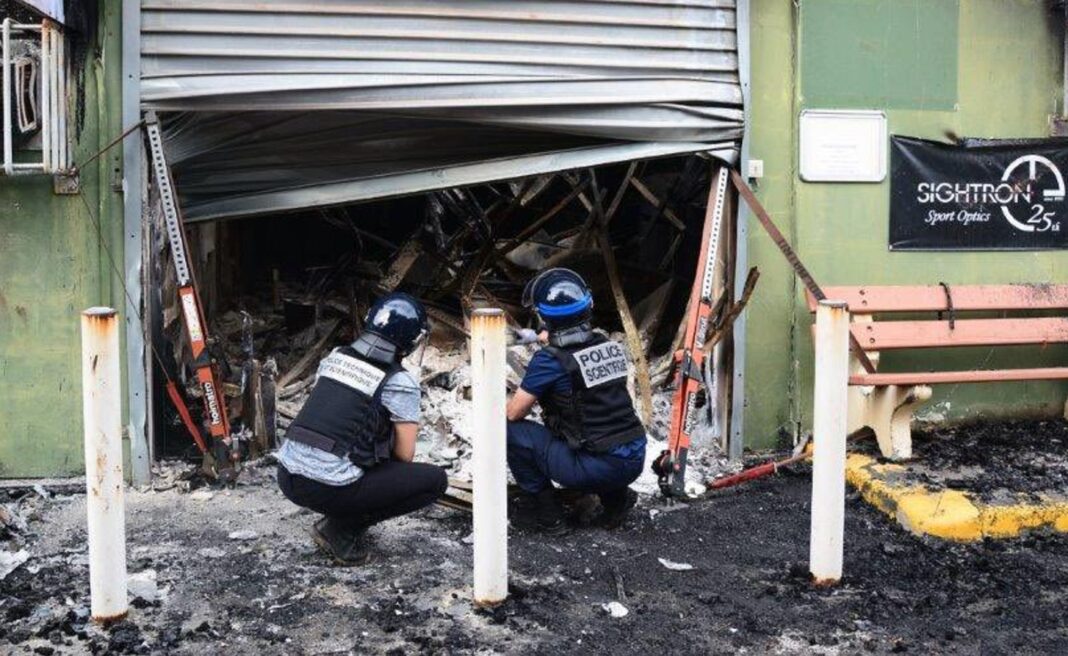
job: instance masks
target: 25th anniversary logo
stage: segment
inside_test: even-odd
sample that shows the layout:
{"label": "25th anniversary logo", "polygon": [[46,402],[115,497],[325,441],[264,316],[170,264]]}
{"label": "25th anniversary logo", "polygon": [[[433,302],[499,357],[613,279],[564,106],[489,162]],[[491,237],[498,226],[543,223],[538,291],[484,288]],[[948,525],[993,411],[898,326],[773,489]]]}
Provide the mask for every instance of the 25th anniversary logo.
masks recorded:
{"label": "25th anniversary logo", "polygon": [[930,208],[924,222],[931,226],[947,223],[955,223],[966,226],[976,223],[986,223],[992,220],[992,211],[1000,208],[1000,215],[1016,230],[1029,233],[1061,232],[1061,215],[1066,195],[1064,178],[1058,166],[1042,155],[1029,154],[1018,157],[1007,166],[998,183],[962,182],[920,182],[917,186],[917,202],[921,205],[954,205],[958,207],[945,210]]}

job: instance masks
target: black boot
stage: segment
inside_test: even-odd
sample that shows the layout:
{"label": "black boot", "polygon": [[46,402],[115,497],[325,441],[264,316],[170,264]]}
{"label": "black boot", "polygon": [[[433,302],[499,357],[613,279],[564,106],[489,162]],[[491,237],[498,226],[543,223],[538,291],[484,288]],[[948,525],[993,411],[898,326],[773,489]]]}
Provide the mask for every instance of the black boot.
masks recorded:
{"label": "black boot", "polygon": [[623,525],[630,511],[636,504],[638,496],[636,492],[628,488],[624,488],[600,495],[603,511],[599,522],[602,527],[611,530],[619,528]]}
{"label": "black boot", "polygon": [[523,491],[515,496],[511,501],[512,504],[509,513],[510,521],[512,525],[520,530],[527,532],[534,532],[538,530],[538,520],[539,514],[538,495]]}
{"label": "black boot", "polygon": [[537,528],[546,535],[559,536],[569,533],[569,529],[564,519],[564,512],[556,497],[554,488],[550,486],[536,494],[537,522]]}
{"label": "black boot", "polygon": [[339,565],[348,566],[364,564],[370,559],[370,553],[363,538],[366,529],[344,524],[325,516],[314,524],[311,531],[313,539],[318,546]]}

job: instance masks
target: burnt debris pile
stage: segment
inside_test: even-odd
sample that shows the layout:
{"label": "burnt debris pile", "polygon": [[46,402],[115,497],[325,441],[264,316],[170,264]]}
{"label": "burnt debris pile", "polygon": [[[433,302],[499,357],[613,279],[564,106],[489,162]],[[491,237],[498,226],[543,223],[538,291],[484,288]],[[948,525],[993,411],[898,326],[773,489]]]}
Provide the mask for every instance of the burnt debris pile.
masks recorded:
{"label": "burnt debris pile", "polygon": [[[428,344],[411,355],[406,365],[424,384],[422,455],[462,467],[467,448],[466,403],[468,396],[465,316],[475,307],[502,307],[512,327],[533,327],[533,318],[520,304],[524,285],[537,270],[555,266],[573,267],[587,279],[596,299],[594,323],[631,345],[637,371],[661,386],[668,378],[664,355],[671,352],[684,312],[698,252],[709,180],[709,162],[695,156],[609,166],[433,192],[422,195],[291,213],[187,225],[190,254],[210,336],[209,351],[219,366],[233,431],[246,437],[252,455],[271,451],[310,393],[318,361],[332,348],[353,339],[371,302],[382,293],[402,290],[423,300],[434,325]],[[178,382],[194,422],[199,421],[200,402],[164,239],[154,257],[158,300],[156,348],[168,377]],[[170,398],[158,392],[160,455],[197,455],[188,431]],[[515,346],[510,349],[511,385],[516,384],[533,347]],[[662,437],[668,404],[655,397],[651,432]]]}

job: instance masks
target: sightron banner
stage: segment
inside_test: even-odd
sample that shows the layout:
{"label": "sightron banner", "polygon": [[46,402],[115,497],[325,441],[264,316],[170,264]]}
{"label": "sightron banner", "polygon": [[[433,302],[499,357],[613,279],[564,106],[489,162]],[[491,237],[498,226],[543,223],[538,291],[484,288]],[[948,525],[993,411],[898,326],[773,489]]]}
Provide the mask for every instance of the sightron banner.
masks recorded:
{"label": "sightron banner", "polygon": [[1066,199],[1065,175],[1068,171],[1068,143],[1064,140],[1034,140],[1011,142],[978,142],[974,145],[952,145],[894,135],[891,139],[890,249],[896,251],[921,250],[1035,250],[1068,248],[1068,203]]}

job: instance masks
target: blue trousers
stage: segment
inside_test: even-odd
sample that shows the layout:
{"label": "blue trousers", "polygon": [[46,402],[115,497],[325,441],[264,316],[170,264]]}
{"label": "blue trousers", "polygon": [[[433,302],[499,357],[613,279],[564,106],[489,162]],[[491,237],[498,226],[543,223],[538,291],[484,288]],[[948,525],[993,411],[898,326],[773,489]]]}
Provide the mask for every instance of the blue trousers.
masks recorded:
{"label": "blue trousers", "polygon": [[596,454],[585,451],[571,449],[565,440],[556,437],[543,425],[526,420],[507,423],[507,459],[509,467],[519,487],[528,493],[535,494],[548,487],[554,481],[565,487],[593,493],[607,493],[625,488],[640,475],[644,464],[644,457],[640,454],[633,458],[625,458],[610,454]]}

